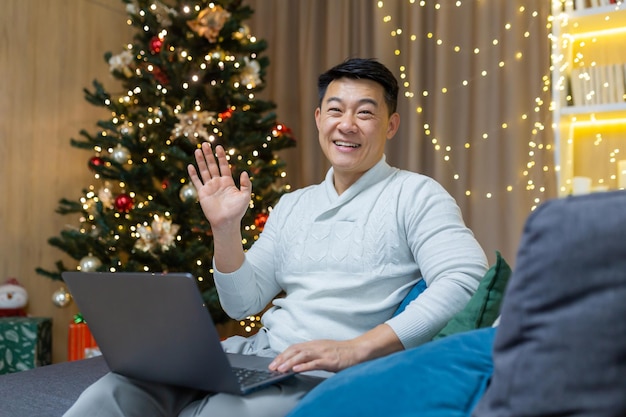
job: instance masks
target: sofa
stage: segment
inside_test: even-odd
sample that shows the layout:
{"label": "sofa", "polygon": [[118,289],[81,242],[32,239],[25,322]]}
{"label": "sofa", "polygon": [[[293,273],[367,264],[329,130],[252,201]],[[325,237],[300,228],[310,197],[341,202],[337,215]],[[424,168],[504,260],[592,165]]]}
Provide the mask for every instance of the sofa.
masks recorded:
{"label": "sofa", "polygon": [[[347,369],[326,380],[306,395],[289,417],[335,416],[508,417],[553,416],[626,417],[626,252],[626,191],[615,191],[551,200],[541,205],[528,217],[518,251],[516,266],[512,273],[500,255],[483,280],[477,292],[464,310],[454,317],[432,342]],[[106,363],[99,357],[80,361],[55,364],[0,377],[0,417],[31,417],[60,416],[87,386],[107,371]],[[411,297],[417,297],[423,288],[416,287]],[[491,325],[498,314],[498,327]]]}

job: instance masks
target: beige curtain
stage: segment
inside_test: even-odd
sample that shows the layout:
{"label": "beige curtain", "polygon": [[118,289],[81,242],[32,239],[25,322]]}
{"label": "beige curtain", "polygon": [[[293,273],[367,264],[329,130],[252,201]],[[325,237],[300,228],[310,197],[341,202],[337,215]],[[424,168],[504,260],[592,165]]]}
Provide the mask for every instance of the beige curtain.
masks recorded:
{"label": "beige curtain", "polygon": [[[435,177],[457,198],[466,219],[492,260],[497,248],[513,263],[522,223],[534,205],[555,194],[552,166],[549,96],[542,77],[547,76],[549,53],[547,21],[549,2],[545,0],[439,0],[424,0],[422,7],[419,0],[243,0],[257,11],[249,23],[252,33],[268,42],[271,62],[264,94],[278,104],[277,114],[299,137],[298,146],[286,152],[290,182],[297,187],[321,181],[328,166],[318,148],[313,112],[317,102],[316,79],[320,72],[350,56],[378,57],[409,85],[403,88],[399,109],[402,116],[401,130],[388,147],[388,159],[394,165]],[[107,51],[118,52],[134,33],[126,24],[124,4],[118,0],[1,0],[0,5],[0,162],[0,281],[16,276],[30,293],[29,314],[53,318],[53,361],[67,360],[67,330],[76,306],[60,309],[52,305],[51,296],[61,285],[34,273],[35,266],[51,266],[61,253],[45,241],[76,221],[54,213],[60,197],[76,198],[94,176],[86,167],[89,154],[69,146],[69,138],[77,136],[80,129],[91,130],[105,114],[84,101],[82,91],[94,79],[102,80],[110,91],[118,91],[102,55]]]}
{"label": "beige curtain", "polygon": [[298,147],[286,152],[290,182],[296,188],[321,181],[328,166],[318,146],[313,114],[317,101],[316,80],[319,73],[350,56],[375,57],[390,67],[403,83],[399,107],[402,119],[400,131],[388,145],[387,156],[392,165],[434,177],[457,199],[467,223],[473,230],[492,262],[498,249],[513,265],[523,222],[536,205],[556,195],[552,143],[549,77],[550,46],[548,20],[550,4],[544,0],[466,0],[462,1],[402,0],[367,1],[353,0],[248,0],[255,13],[249,23],[252,33],[270,44],[267,51],[271,62],[264,96],[278,104],[278,118],[299,136]]}

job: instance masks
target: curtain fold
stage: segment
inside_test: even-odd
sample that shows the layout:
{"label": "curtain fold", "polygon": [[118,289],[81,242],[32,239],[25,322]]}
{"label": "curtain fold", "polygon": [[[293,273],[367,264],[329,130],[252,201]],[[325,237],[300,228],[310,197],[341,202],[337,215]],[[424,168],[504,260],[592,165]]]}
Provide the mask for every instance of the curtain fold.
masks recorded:
{"label": "curtain fold", "polygon": [[318,74],[349,57],[376,57],[395,73],[401,84],[398,110],[401,116],[401,124],[397,136],[388,143],[386,152],[390,164],[436,178],[456,199],[465,218],[490,258],[495,260],[495,250],[500,251],[513,264],[524,220],[537,204],[556,196],[551,124],[549,79],[550,51],[548,19],[550,4],[542,0],[471,0],[446,2],[403,0],[247,0],[256,12],[249,22],[252,34],[269,42],[267,53],[271,62],[263,95],[276,103],[278,116],[298,137],[298,147],[285,151],[289,183],[297,188],[321,181],[329,166],[319,148],[313,114],[318,102],[316,84]]}

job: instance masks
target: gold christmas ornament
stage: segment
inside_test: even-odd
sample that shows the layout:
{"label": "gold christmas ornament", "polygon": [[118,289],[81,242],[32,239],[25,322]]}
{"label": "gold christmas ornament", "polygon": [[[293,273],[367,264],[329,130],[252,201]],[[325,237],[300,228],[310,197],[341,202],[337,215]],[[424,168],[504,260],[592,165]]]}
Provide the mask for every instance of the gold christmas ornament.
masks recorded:
{"label": "gold christmas ornament", "polygon": [[111,154],[111,158],[115,161],[120,164],[126,164],[129,162],[131,155],[130,151],[125,147],[119,144],[112,150]]}
{"label": "gold christmas ornament", "polygon": [[90,254],[82,258],[79,262],[79,269],[83,272],[92,272],[94,271],[102,265],[102,262],[96,257]]}
{"label": "gold christmas ornament", "polygon": [[61,287],[53,293],[52,298],[52,302],[56,307],[63,308],[68,306],[72,300],[72,297],[65,287]]}
{"label": "gold christmas ornament", "polygon": [[195,188],[192,184],[185,184],[181,189],[179,193],[179,196],[182,202],[189,202],[196,201],[198,197],[197,192]]}

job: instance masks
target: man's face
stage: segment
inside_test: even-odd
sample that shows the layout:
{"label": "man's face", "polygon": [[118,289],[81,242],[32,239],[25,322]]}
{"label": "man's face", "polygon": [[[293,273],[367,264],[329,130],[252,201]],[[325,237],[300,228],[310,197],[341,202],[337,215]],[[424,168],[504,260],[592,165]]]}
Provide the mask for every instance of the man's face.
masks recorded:
{"label": "man's face", "polygon": [[340,194],[382,158],[386,141],[393,137],[399,127],[399,115],[395,113],[389,117],[387,105],[384,100],[384,91],[382,86],[371,80],[341,78],[333,81],[329,85],[320,107],[316,109],[315,116],[321,149],[334,168],[335,187]]}

